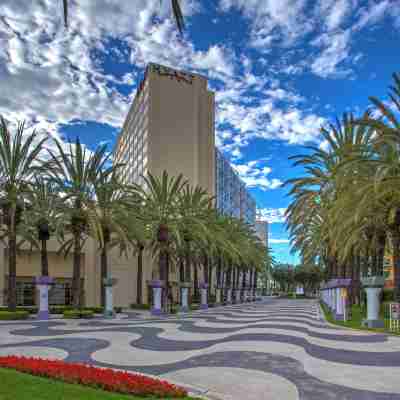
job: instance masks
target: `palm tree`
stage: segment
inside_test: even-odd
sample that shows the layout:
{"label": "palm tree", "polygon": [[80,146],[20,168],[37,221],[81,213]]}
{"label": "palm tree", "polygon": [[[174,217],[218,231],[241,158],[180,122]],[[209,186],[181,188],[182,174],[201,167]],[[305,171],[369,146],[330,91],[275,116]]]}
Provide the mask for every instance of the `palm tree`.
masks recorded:
{"label": "palm tree", "polygon": [[189,185],[185,185],[179,194],[178,199],[178,205],[179,225],[180,235],[183,239],[182,246],[178,251],[180,252],[180,264],[182,271],[179,277],[187,283],[191,281],[191,268],[193,263],[194,269],[194,282],[195,296],[198,292],[198,277],[197,262],[198,258],[194,258],[194,253],[201,248],[203,249],[203,259],[202,257],[207,284],[211,269],[209,256],[212,248],[210,227],[213,198],[208,195],[207,191],[199,186],[193,187]]}
{"label": "palm tree", "polygon": [[[361,119],[357,121],[357,124],[369,127],[375,133],[373,144],[373,153],[368,162],[374,166],[376,172],[372,180],[366,181],[364,185],[365,191],[374,196],[379,203],[383,202],[386,204],[387,218],[387,225],[390,233],[393,250],[394,278],[397,294],[400,298],[400,204],[399,197],[400,151],[400,120],[397,118],[400,111],[400,74],[393,74],[393,79],[394,83],[389,90],[390,105],[372,96],[370,100],[381,116],[373,118],[372,114],[368,114]],[[365,158],[360,158],[360,162],[365,163]]]}
{"label": "palm tree", "polygon": [[141,198],[143,211],[139,217],[147,229],[149,236],[149,246],[152,251],[153,255],[158,257],[159,263],[159,276],[160,280],[165,281],[167,290],[164,291],[164,304],[166,304],[166,299],[168,288],[169,267],[173,257],[177,254],[177,248],[182,247],[182,237],[180,228],[179,200],[179,195],[183,189],[187,184],[182,175],[175,177],[169,177],[168,173],[164,171],[161,177],[154,176],[150,173],[144,177],[144,186],[135,185],[135,190]]}
{"label": "palm tree", "polygon": [[[180,5],[180,1],[178,0],[171,0],[171,5],[176,23],[178,28],[179,32],[182,33],[185,26],[184,19]],[[64,22],[64,23],[67,28],[68,24],[68,0],[63,0]]]}
{"label": "palm tree", "polygon": [[72,284],[73,304],[77,309],[81,304],[81,255],[86,238],[90,234],[99,234],[99,224],[92,211],[95,198],[95,184],[100,179],[104,179],[113,173],[114,167],[111,166],[110,155],[107,151],[106,146],[98,146],[94,152],[88,152],[77,138],[75,144],[69,143],[65,148],[61,142],[55,140],[56,150],[49,150],[50,159],[47,164],[49,179],[56,185],[64,203],[66,218],[70,222],[67,226],[71,238],[62,237],[63,243],[60,251],[68,254],[72,248],[73,254],[73,280]]}
{"label": "palm tree", "polygon": [[[294,157],[296,165],[304,166],[306,172],[305,176],[287,181],[292,187],[290,193],[294,199],[287,211],[287,219],[293,248],[299,251],[305,263],[315,264],[322,261],[327,267],[329,277],[345,277],[352,273],[355,252],[358,254],[363,251],[361,244],[362,235],[354,234],[356,221],[353,217],[360,215],[355,208],[358,203],[347,200],[356,193],[355,189],[365,171],[365,166],[355,165],[359,158],[368,154],[373,132],[364,126],[357,126],[355,118],[351,115],[345,114],[341,120],[321,130],[322,135],[329,145],[329,149],[325,150],[312,146],[308,146],[309,154]],[[343,220],[343,208],[347,203],[348,218]]]}
{"label": "palm tree", "polygon": [[111,174],[109,170],[101,171],[97,178],[91,182],[93,186],[95,201],[89,203],[88,210],[88,214],[95,228],[92,231],[93,238],[97,241],[101,254],[100,258],[101,270],[101,305],[105,306],[105,295],[104,282],[109,277],[108,254],[110,248],[119,247],[122,253],[126,254],[132,246],[133,241],[137,241],[141,231],[138,227],[138,221],[135,217],[135,213],[137,209],[132,202],[132,195],[126,186],[121,183],[118,175],[119,169],[122,165],[115,164]]}
{"label": "palm tree", "polygon": [[17,232],[18,236],[22,237],[22,242],[28,242],[32,247],[40,250],[41,256],[41,276],[49,276],[49,268],[47,246],[47,242],[52,234],[59,235],[64,226],[63,222],[64,220],[63,205],[60,199],[59,194],[54,184],[45,180],[42,176],[38,176],[32,184],[29,184],[29,189],[26,196],[26,210],[24,215],[23,222],[20,226]]}
{"label": "palm tree", "polygon": [[30,134],[25,134],[25,127],[24,123],[19,123],[14,134],[11,134],[9,127],[4,118],[0,117],[0,175],[1,207],[3,214],[3,222],[5,226],[2,236],[7,236],[8,240],[8,307],[12,312],[16,309],[17,302],[16,291],[16,266],[17,234],[17,227],[21,219],[21,214],[23,210],[25,201],[24,199],[28,190],[29,183],[33,177],[39,170],[38,158],[47,137],[40,139],[38,135],[35,131]]}

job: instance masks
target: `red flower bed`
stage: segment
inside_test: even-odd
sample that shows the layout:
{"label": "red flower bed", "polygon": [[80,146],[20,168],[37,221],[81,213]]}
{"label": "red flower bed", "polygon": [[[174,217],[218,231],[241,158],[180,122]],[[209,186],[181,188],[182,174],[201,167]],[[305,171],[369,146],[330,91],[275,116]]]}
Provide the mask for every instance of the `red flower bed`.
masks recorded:
{"label": "red flower bed", "polygon": [[70,383],[81,384],[109,391],[135,395],[145,396],[149,395],[161,397],[183,397],[187,396],[187,392],[183,389],[167,382],[137,374],[109,369],[96,367],[88,365],[75,363],[68,363],[64,361],[15,356],[0,357],[0,367],[8,368],[38,376],[52,378]]}

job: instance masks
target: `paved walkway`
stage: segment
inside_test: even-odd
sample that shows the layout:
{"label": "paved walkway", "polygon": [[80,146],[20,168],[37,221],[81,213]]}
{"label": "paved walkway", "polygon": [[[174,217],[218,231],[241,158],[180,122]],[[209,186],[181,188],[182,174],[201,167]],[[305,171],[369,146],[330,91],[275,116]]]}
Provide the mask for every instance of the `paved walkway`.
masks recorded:
{"label": "paved walkway", "polygon": [[112,320],[71,321],[53,320],[47,322],[29,321],[0,323],[0,355],[17,354],[65,359],[66,361],[91,363],[101,366],[119,368],[155,375],[196,388],[195,393],[205,394],[211,398],[234,400],[293,400],[297,399],[312,400],[373,400],[400,400],[400,337],[395,337],[341,329],[330,326],[321,320],[317,304],[310,300],[289,300],[267,299],[262,302],[243,305],[222,307],[194,313],[190,315],[160,319],[148,319],[134,313]]}

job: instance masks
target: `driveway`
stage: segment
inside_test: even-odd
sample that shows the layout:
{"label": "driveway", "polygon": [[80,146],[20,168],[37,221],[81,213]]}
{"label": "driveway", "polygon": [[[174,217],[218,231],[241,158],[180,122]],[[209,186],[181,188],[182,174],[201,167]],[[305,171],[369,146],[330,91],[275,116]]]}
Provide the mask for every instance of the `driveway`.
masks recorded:
{"label": "driveway", "polygon": [[297,399],[312,400],[348,399],[355,400],[400,400],[400,338],[381,334],[374,334],[343,329],[330,326],[322,320],[317,303],[311,300],[294,300],[266,299],[261,302],[216,308],[183,316],[154,319],[139,313],[125,314],[114,320],[53,320],[47,321],[0,322],[0,355],[15,354],[63,359],[73,362],[82,362],[156,375],[188,387],[196,394],[204,394],[211,398],[233,400],[293,400]]}

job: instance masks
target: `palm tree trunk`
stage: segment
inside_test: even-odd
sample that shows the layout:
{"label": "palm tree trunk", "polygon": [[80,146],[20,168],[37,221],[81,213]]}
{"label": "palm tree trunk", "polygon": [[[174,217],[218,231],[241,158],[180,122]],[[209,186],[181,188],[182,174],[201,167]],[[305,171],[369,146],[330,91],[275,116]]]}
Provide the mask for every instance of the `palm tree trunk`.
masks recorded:
{"label": "palm tree trunk", "polygon": [[142,304],[142,296],[143,266],[143,246],[140,246],[139,249],[137,262],[138,262],[137,282],[137,292],[136,303],[138,304]]}
{"label": "palm tree trunk", "polygon": [[48,276],[49,274],[48,258],[47,245],[47,240],[41,240],[41,275],[44,276]]}
{"label": "palm tree trunk", "polygon": [[184,278],[186,282],[190,282],[191,280],[191,269],[190,250],[190,242],[187,242],[186,252],[185,257],[185,276]]}
{"label": "palm tree trunk", "polygon": [[212,263],[209,257],[208,262],[208,282],[210,290],[209,290],[211,293],[212,281],[212,274],[213,268]]}
{"label": "palm tree trunk", "polygon": [[227,279],[227,287],[229,288],[231,287],[232,279],[232,267],[230,267],[228,268]]}
{"label": "palm tree trunk", "polygon": [[81,284],[80,280],[81,264],[80,232],[75,232],[73,240],[74,240],[73,247],[73,277],[72,286],[73,304],[74,308],[79,308],[81,305]]}
{"label": "palm tree trunk", "polygon": [[395,232],[392,231],[393,253],[393,268],[394,284],[396,299],[399,300],[400,298],[400,235],[397,231]]}
{"label": "palm tree trunk", "polygon": [[203,263],[204,271],[204,282],[207,283],[208,283],[209,273],[209,261],[207,255],[205,255],[204,258],[204,265]]}
{"label": "palm tree trunk", "polygon": [[379,234],[378,239],[377,260],[377,275],[383,275],[384,259],[386,243],[386,234],[387,233],[383,232]]}
{"label": "palm tree trunk", "polygon": [[221,257],[218,257],[218,262],[216,275],[217,281],[217,287],[220,288],[221,286],[221,271],[222,267],[221,266],[222,262]]}
{"label": "palm tree trunk", "polygon": [[193,263],[194,269],[194,294],[197,300],[198,294],[198,276],[197,263],[195,262]]}
{"label": "palm tree trunk", "polygon": [[15,212],[11,211],[11,222],[9,226],[8,249],[9,272],[8,287],[8,307],[10,311],[15,311],[17,306],[16,278],[16,240],[15,217]]}
{"label": "palm tree trunk", "polygon": [[101,251],[101,261],[100,259],[101,267],[100,285],[101,289],[101,306],[104,307],[105,305],[105,291],[104,280],[108,277],[107,264],[107,250],[106,245],[104,245]]}

